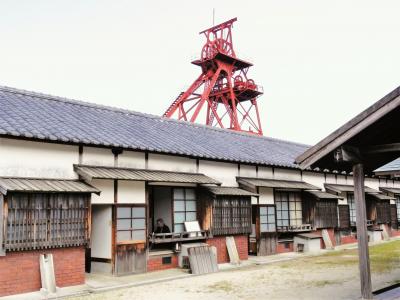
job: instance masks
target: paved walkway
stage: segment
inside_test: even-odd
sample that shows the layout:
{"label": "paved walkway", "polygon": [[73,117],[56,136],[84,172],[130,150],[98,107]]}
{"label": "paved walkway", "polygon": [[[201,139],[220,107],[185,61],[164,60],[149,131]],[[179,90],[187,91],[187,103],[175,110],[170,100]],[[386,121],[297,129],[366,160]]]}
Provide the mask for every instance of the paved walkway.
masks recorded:
{"label": "paved walkway", "polygon": [[[57,295],[49,296],[48,299],[59,299],[73,296],[86,295],[92,293],[100,293],[106,291],[150,284],[180,279],[199,275],[191,275],[188,270],[178,269],[169,269],[171,270],[158,271],[140,274],[122,276],[116,277],[116,276],[94,273],[86,274],[86,284],[77,286],[61,288],[57,290]],[[240,265],[224,264],[219,265],[219,271],[227,271],[244,267],[269,264],[279,262],[297,259],[302,257],[320,255],[330,251],[335,251],[352,248],[357,248],[356,244],[350,244],[337,247],[335,250],[324,250],[314,253],[301,253],[291,252],[268,256],[250,256],[247,261],[243,261]],[[39,291],[29,293],[4,297],[0,297],[1,300],[39,300],[45,298]]]}

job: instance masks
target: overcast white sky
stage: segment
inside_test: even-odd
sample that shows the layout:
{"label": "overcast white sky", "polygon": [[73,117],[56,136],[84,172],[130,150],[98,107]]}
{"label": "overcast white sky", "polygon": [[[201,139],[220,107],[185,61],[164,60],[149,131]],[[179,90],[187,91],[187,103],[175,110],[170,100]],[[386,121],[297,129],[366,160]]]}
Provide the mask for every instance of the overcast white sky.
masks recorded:
{"label": "overcast white sky", "polygon": [[237,55],[255,64],[248,74],[264,88],[264,95],[259,99],[264,135],[313,144],[392,90],[400,84],[400,1],[339,1],[305,0],[283,1],[110,1],[14,1],[0,0],[0,84],[155,114],[160,116],[174,98],[198,76],[199,69],[189,63],[199,54],[204,41],[198,32],[212,25],[212,8],[216,9],[216,24],[236,16],[234,39]]}

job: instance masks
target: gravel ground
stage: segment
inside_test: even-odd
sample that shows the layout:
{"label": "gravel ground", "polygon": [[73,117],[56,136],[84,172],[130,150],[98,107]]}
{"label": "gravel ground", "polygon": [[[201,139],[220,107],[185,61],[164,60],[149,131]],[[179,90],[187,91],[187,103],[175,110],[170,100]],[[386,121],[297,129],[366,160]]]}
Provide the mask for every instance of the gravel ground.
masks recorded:
{"label": "gravel ground", "polygon": [[[200,276],[196,276],[179,280],[118,290],[81,297],[73,298],[86,300],[125,299],[160,299],[164,300],[175,299],[195,300],[214,299],[312,299],[359,299],[358,259],[356,250],[343,250],[316,257],[305,257],[290,261],[280,262],[267,265],[252,266],[235,270]],[[387,243],[370,247],[373,289],[379,289],[391,284],[400,282],[400,241],[394,241]]]}

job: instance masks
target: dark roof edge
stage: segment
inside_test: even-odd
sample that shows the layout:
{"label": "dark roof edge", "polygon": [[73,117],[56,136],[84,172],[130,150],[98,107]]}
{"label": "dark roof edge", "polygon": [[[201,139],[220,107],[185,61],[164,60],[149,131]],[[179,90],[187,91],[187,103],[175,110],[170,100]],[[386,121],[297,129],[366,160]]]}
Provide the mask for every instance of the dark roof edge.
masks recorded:
{"label": "dark roof edge", "polygon": [[330,134],[322,140],[307,150],[296,158],[295,163],[300,164],[325,147],[334,140],[340,135],[359,124],[373,113],[381,108],[394,99],[400,96],[400,86],[399,86],[375,103],[373,104],[350,120]]}

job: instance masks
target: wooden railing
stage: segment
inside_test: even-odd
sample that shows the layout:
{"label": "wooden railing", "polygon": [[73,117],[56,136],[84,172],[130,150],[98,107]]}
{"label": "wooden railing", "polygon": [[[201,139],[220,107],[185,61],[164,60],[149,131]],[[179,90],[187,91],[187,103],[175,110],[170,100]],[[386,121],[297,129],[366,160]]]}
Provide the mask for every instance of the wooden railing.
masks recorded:
{"label": "wooden railing", "polygon": [[308,231],[312,231],[312,227],[311,224],[301,224],[303,225],[298,225],[282,226],[278,226],[277,229],[278,232],[299,232]]}
{"label": "wooden railing", "polygon": [[209,235],[208,231],[202,230],[201,231],[193,232],[186,232],[174,233],[176,232],[168,233],[152,233],[149,238],[149,242],[153,244],[171,243],[176,242],[188,241],[199,240],[203,240],[207,239]]}

